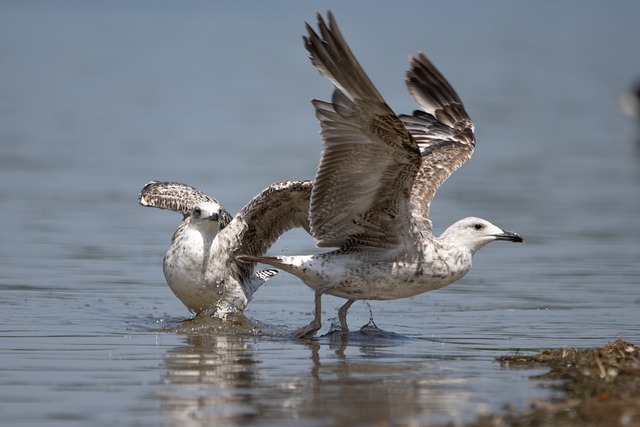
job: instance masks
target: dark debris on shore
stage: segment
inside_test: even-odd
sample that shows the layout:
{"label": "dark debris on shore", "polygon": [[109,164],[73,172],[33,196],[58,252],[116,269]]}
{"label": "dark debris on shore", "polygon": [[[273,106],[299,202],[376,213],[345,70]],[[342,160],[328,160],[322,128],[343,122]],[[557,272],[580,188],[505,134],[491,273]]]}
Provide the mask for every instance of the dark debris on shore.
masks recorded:
{"label": "dark debris on shore", "polygon": [[640,347],[619,339],[601,347],[583,349],[569,348],[543,350],[534,355],[525,355],[501,356],[497,360],[504,368],[535,368],[546,366],[550,368],[548,373],[532,377],[535,380],[541,380],[543,386],[561,390],[561,397],[531,402],[531,406],[526,411],[503,414],[483,415],[475,422],[468,425],[473,427],[524,426],[640,426]]}

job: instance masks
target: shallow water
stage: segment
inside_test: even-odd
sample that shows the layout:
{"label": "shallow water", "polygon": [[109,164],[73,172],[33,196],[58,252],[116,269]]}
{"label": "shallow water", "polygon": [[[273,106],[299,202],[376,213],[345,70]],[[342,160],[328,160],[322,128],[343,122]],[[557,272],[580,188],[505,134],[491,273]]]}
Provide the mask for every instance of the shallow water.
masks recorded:
{"label": "shallow water", "polygon": [[[331,87],[317,75],[300,43],[304,20],[314,21],[314,7],[299,2],[213,5],[197,2],[86,3],[88,2],[0,2],[0,185],[2,240],[0,247],[0,425],[409,425],[471,420],[480,411],[526,406],[529,399],[549,394],[527,378],[532,372],[503,369],[492,359],[499,354],[550,347],[601,345],[617,336],[640,343],[640,235],[637,218],[640,205],[640,126],[618,112],[615,98],[640,76],[637,2],[577,2],[551,6],[469,2],[447,5],[371,3],[367,9],[330,2],[348,42],[393,109],[406,113],[415,108],[402,83],[407,55],[423,49],[457,88],[476,124],[478,144],[474,157],[443,186],[432,206],[436,231],[462,217],[475,214],[526,237],[525,245],[493,244],[477,254],[472,273],[451,287],[405,300],[354,304],[348,318],[353,330],[367,323],[371,312],[378,327],[395,335],[370,337],[353,332],[346,343],[330,335],[309,343],[289,339],[286,334],[311,320],[313,293],[294,278],[281,273],[258,292],[246,313],[251,322],[229,326],[193,320],[164,283],[160,262],[179,219],[175,214],[138,207],[135,196],[150,179],[182,181],[206,190],[234,213],[262,188],[279,179],[312,179],[321,147],[309,98],[328,98]],[[312,240],[302,232],[285,235],[271,253],[315,252]],[[341,299],[324,298],[325,334]]]}

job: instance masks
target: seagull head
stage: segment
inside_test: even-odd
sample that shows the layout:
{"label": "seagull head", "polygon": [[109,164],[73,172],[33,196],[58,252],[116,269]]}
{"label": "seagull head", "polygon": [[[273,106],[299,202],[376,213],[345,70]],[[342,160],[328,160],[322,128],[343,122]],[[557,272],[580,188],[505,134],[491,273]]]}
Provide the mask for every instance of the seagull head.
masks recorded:
{"label": "seagull head", "polygon": [[191,214],[190,226],[195,228],[202,233],[215,236],[218,232],[220,228],[220,210],[221,208],[219,204],[215,202],[202,202],[193,207]]}
{"label": "seagull head", "polygon": [[524,242],[522,236],[513,232],[505,231],[486,220],[479,218],[469,217],[458,221],[446,229],[442,234],[439,239],[457,246],[461,246],[468,249],[473,253],[487,244],[497,240],[501,240],[515,242]]}

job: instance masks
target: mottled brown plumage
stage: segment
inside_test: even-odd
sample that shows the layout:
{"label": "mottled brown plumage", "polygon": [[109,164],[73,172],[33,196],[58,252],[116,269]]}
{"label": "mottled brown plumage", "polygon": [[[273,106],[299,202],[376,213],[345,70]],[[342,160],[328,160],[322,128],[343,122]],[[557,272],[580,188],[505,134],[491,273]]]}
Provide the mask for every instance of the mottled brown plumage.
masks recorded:
{"label": "mottled brown plumage", "polygon": [[193,312],[221,316],[231,312],[243,311],[255,291],[269,278],[276,274],[277,270],[264,270],[255,272],[255,263],[240,263],[236,261],[236,254],[263,255],[282,233],[292,228],[301,227],[309,231],[308,218],[309,201],[312,185],[310,181],[284,181],[273,184],[256,196],[233,218],[217,201],[203,192],[186,184],[152,181],[143,188],[139,196],[140,205],[176,211],[183,214],[183,220],[174,234],[171,245],[164,258],[163,271],[168,284],[177,297]]}
{"label": "mottled brown plumage", "polygon": [[522,236],[504,231],[487,221],[472,217],[455,222],[439,237],[433,237],[429,215],[430,203],[439,186],[471,156],[475,145],[473,125],[458,96],[448,82],[422,53],[410,59],[411,68],[407,74],[408,90],[422,109],[411,115],[396,116],[370,81],[341,35],[333,16],[329,11],[328,23],[318,14],[318,34],[307,24],[308,35],[303,39],[313,65],[336,86],[330,102],[312,101],[320,124],[324,147],[311,196],[309,219],[312,233],[319,246],[339,247],[335,251],[314,255],[290,256],[241,256],[242,260],[266,263],[296,275],[315,291],[315,316],[312,322],[294,333],[298,337],[312,336],[321,326],[321,296],[326,293],[348,299],[338,312],[342,329],[347,332],[346,312],[353,302],[359,299],[392,299],[408,297],[443,287],[463,277],[470,270],[473,253],[494,240],[522,241]]}

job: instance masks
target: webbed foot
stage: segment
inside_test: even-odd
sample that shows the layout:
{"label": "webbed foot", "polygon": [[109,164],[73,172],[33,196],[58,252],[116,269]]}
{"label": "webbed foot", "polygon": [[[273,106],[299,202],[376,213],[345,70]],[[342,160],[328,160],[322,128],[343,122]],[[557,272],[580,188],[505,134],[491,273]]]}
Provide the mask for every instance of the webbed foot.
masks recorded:
{"label": "webbed foot", "polygon": [[298,339],[302,339],[309,338],[313,337],[321,327],[321,325],[314,321],[309,324],[305,326],[294,331],[293,336]]}

